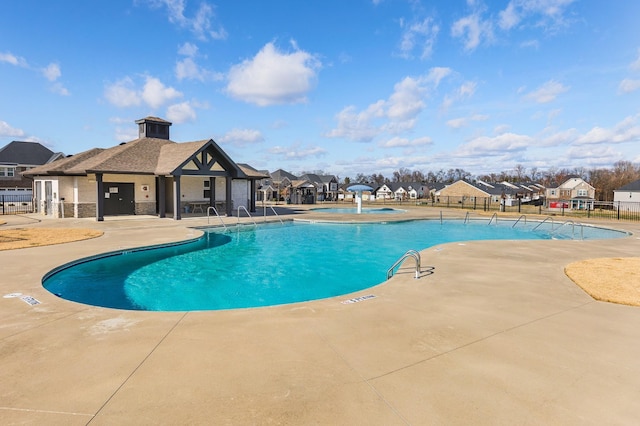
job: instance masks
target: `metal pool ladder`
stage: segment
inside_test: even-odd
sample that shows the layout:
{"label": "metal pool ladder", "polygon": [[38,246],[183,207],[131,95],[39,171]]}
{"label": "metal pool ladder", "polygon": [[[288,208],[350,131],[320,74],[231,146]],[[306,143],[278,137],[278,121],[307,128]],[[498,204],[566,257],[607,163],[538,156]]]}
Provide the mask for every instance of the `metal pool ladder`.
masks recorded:
{"label": "metal pool ladder", "polygon": [[264,209],[264,221],[266,222],[267,207],[269,207],[282,224],[284,224],[283,220],[280,217],[276,211],[271,205],[267,206],[265,204]]}
{"label": "metal pool ladder", "polygon": [[420,277],[421,267],[421,258],[419,253],[415,250],[409,250],[389,268],[387,272],[387,280],[391,278],[394,274],[395,268],[400,265],[403,261],[409,257],[415,258],[416,263],[415,276],[413,277],[417,279]]}
{"label": "metal pool ladder", "polygon": [[245,211],[247,215],[251,220],[256,227],[257,225],[257,223],[256,222],[249,212],[244,206],[240,205],[241,206],[238,206],[237,212],[238,226],[240,223],[240,211],[241,209]]}
{"label": "metal pool ladder", "polygon": [[215,207],[211,206],[210,205],[207,209],[207,215],[208,225],[210,222],[210,212],[213,211],[220,221],[225,230],[227,230],[227,228],[224,222],[220,216],[218,212]]}

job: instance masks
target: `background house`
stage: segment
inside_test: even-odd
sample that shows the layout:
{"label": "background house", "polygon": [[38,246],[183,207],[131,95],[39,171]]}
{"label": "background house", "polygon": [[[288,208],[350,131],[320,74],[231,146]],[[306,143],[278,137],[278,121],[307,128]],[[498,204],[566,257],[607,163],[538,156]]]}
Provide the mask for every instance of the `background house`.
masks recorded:
{"label": "background house", "polygon": [[296,204],[311,204],[321,201],[333,201],[337,200],[339,191],[338,186],[338,179],[332,175],[320,175],[307,173],[300,176],[296,176],[281,169],[278,169],[259,181],[258,189],[260,200],[271,201],[271,200],[284,201]]}
{"label": "background house", "polygon": [[636,211],[640,210],[640,179],[630,183],[619,188],[614,190],[614,206],[622,210],[631,210]]}
{"label": "background house", "polygon": [[582,210],[586,209],[593,210],[595,198],[595,188],[581,178],[576,176],[570,177],[559,185],[550,186],[546,188],[545,195],[549,209],[563,209]]}
{"label": "background house", "polygon": [[32,187],[32,179],[22,175],[22,173],[37,166],[46,164],[65,156],[61,153],[55,153],[43,145],[36,142],[13,141],[0,149],[0,193],[7,193],[13,191],[26,191],[31,195]]}
{"label": "background house", "polygon": [[419,182],[387,182],[375,189],[375,196],[376,200],[393,200],[398,201],[415,200],[425,198],[429,196],[429,189],[426,184]]}
{"label": "background house", "polygon": [[8,213],[29,212],[33,211],[32,195],[33,180],[22,173],[37,166],[49,163],[64,156],[62,153],[55,153],[38,142],[13,141],[0,149],[0,210],[2,214]]}

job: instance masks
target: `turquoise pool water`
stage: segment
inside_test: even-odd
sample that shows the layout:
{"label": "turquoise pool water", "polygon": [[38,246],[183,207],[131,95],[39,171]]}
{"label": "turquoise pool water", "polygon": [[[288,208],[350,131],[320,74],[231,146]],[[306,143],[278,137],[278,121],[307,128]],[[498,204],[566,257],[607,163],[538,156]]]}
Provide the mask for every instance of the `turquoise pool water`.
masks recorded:
{"label": "turquoise pool water", "polygon": [[[381,214],[400,213],[404,213],[405,210],[390,208],[361,208],[361,214]],[[347,214],[357,214],[357,208],[315,208],[311,211],[317,212]]]}
{"label": "turquoise pool water", "polygon": [[[446,242],[477,240],[519,240],[569,238],[577,233],[587,239],[622,237],[625,233],[589,227],[577,230],[571,225],[553,231],[546,224],[533,231],[534,224],[514,224],[508,221],[489,226],[485,220],[480,223],[444,222],[423,220],[389,223],[366,224],[292,223],[281,225],[242,226],[225,233],[221,228],[207,230],[203,238],[183,244],[110,253],[97,258],[83,259],[55,270],[45,276],[43,284],[47,290],[65,299],[87,304],[119,309],[165,311],[213,310],[254,307],[292,303],[343,295],[370,287],[385,281],[388,268],[409,249],[420,250]],[[428,256],[423,259],[423,267],[429,265]]]}

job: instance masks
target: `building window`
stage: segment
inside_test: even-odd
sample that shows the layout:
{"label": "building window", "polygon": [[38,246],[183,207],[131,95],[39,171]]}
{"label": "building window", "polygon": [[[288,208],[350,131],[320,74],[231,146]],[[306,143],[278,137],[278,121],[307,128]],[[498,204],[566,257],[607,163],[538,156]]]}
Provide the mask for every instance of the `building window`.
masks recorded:
{"label": "building window", "polygon": [[577,195],[580,197],[587,197],[588,195],[588,191],[585,189],[578,189],[577,191]]}
{"label": "building window", "polygon": [[14,177],[15,175],[15,167],[0,167],[0,177]]}

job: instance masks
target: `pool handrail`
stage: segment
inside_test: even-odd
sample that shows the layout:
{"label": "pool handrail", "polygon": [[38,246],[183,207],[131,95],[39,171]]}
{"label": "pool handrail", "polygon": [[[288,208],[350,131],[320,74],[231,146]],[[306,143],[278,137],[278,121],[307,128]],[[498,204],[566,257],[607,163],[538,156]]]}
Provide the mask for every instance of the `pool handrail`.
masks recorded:
{"label": "pool handrail", "polygon": [[227,230],[227,228],[224,222],[219,214],[217,210],[214,206],[209,206],[207,209],[207,223],[210,224],[210,211],[213,210],[213,211],[216,215],[220,221],[225,230]]}
{"label": "pool handrail", "polygon": [[552,221],[551,222],[551,226],[553,231],[553,218],[549,216],[550,217],[547,217],[532,229],[535,230],[543,224],[548,220]]}
{"label": "pool handrail", "polygon": [[283,220],[281,218],[273,207],[274,206],[268,205],[264,205],[264,220],[266,223],[266,208],[269,207],[282,224],[284,224]]}
{"label": "pool handrail", "polygon": [[237,207],[237,218],[238,220],[237,225],[241,224],[240,223],[240,210],[243,209],[256,227],[257,225],[257,224],[254,219],[246,208],[245,206],[241,205]]}
{"label": "pool handrail", "polygon": [[495,222],[497,226],[498,221],[498,217],[497,213],[494,213],[491,217],[490,221],[489,221],[488,225],[491,225],[492,222],[495,217]]}
{"label": "pool handrail", "polygon": [[527,222],[526,215],[521,215],[515,222],[512,226],[513,229],[521,219],[524,218],[524,220],[525,226]]}
{"label": "pool handrail", "polygon": [[572,225],[572,231],[571,235],[572,239],[575,239],[575,226],[578,225],[580,226],[580,231],[581,229],[580,235],[580,239],[582,240],[584,239],[583,230],[584,228],[582,223],[577,223],[572,220],[568,220],[564,222],[554,231],[552,229],[552,236],[555,232],[557,234],[558,231],[566,225]]}
{"label": "pool handrail", "polygon": [[421,266],[421,258],[419,253],[415,250],[409,250],[400,258],[388,269],[387,274],[387,281],[394,275],[394,269],[403,262],[406,258],[411,257],[415,258],[416,263],[416,267],[415,274],[414,278],[416,279],[420,278]]}

